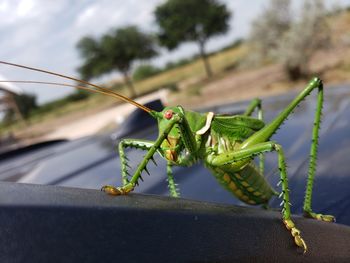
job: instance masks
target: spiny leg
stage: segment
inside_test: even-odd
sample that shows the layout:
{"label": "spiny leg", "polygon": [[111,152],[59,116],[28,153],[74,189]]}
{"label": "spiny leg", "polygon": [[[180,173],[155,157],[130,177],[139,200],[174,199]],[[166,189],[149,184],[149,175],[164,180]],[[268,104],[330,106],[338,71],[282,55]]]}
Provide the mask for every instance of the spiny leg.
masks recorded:
{"label": "spiny leg", "polygon": [[[119,144],[118,148],[121,164],[122,183],[124,187],[126,185],[129,183],[129,179],[130,175],[128,171],[129,166],[128,161],[129,161],[126,155],[125,150],[127,147],[132,148],[145,150],[149,150],[155,142],[145,140],[133,139],[124,139],[119,142]],[[105,191],[105,192],[110,194],[115,195],[117,191],[114,186],[108,185],[104,186],[103,186],[101,190]]]}
{"label": "spiny leg", "polygon": [[307,183],[304,202],[303,210],[306,217],[310,217],[319,220],[329,222],[335,222],[335,217],[331,215],[327,215],[319,214],[313,212],[311,206],[313,185],[314,183],[314,178],[316,170],[318,149],[319,133],[321,120],[323,101],[323,86],[322,82],[319,86],[319,91],[317,101],[317,106],[313,126],[312,137],[312,141],[310,151],[310,157],[308,175]]}
{"label": "spiny leg", "polygon": [[334,221],[334,217],[329,215],[325,215],[319,214],[314,213],[311,208],[311,200],[314,177],[316,169],[317,150],[318,142],[318,133],[320,126],[321,111],[323,102],[323,85],[322,81],[318,78],[313,78],[304,90],[298,94],[296,98],[273,120],[262,129],[257,132],[244,141],[241,145],[241,150],[252,145],[266,141],[268,141],[286,119],[300,103],[303,100],[315,89],[318,89],[318,99],[313,130],[313,139],[311,148],[310,152],[311,152],[310,164],[309,173],[305,197],[304,205],[304,209],[305,215],[314,218],[321,220],[328,221]]}
{"label": "spiny leg", "polygon": [[258,98],[256,98],[252,100],[245,111],[243,115],[247,116],[251,116],[257,107],[259,111],[260,109],[261,111],[261,100]]}
{"label": "spiny leg", "polygon": [[168,160],[167,165],[167,177],[169,192],[171,197],[180,197],[180,194],[176,184],[175,183],[172,171],[172,166],[170,162]]}
{"label": "spiny leg", "polygon": [[313,78],[309,83],[305,89],[301,92],[291,101],[289,105],[286,106],[284,110],[279,113],[271,122],[265,125],[262,129],[255,133],[247,139],[241,144],[241,150],[251,145],[255,145],[255,144],[268,141],[272,136],[280,127],[293,111],[313,90],[317,88],[319,89],[323,82],[318,78]]}
{"label": "spiny leg", "polygon": [[[256,108],[257,110],[258,119],[263,121],[264,119],[264,113],[262,107],[262,103],[261,99],[257,98],[254,98],[250,103],[248,107],[244,113],[245,116],[251,116],[255,110]],[[265,166],[265,156],[264,154],[260,154],[259,157],[259,170],[262,175],[264,174]]]}
{"label": "spiny leg", "polygon": [[282,190],[280,195],[283,199],[281,205],[283,205],[282,214],[282,218],[286,228],[290,231],[296,245],[304,249],[305,253],[307,250],[307,246],[305,242],[302,238],[300,234],[300,230],[296,228],[294,223],[291,218],[290,205],[287,172],[284,154],[281,146],[273,142],[265,142],[250,146],[244,149],[226,153],[215,155],[208,156],[207,160],[210,165],[216,166],[220,166],[228,164],[240,163],[240,162],[244,163],[244,161],[248,162],[254,157],[262,153],[276,151],[278,155],[278,164],[281,178]]}
{"label": "spiny leg", "polygon": [[[140,178],[142,171],[146,171],[148,174],[148,171],[146,167],[149,161],[153,159],[153,156],[155,153],[159,148],[161,144],[175,124],[181,121],[181,118],[178,116],[174,116],[172,120],[169,121],[163,132],[164,133],[159,134],[158,138],[157,139],[149,149],[148,151],[139,165],[133,175],[131,179],[127,181],[127,183],[121,187],[116,187],[107,185],[107,186],[102,187],[101,191],[104,191],[109,194],[114,195],[123,195],[127,194],[133,190],[137,184],[139,178]],[[127,174],[123,176],[127,178]]]}
{"label": "spiny leg", "polygon": [[275,144],[274,147],[278,154],[278,164],[280,172],[281,177],[282,189],[281,195],[283,196],[283,200],[281,204],[283,205],[282,213],[283,217],[283,221],[287,229],[290,230],[296,244],[304,249],[304,254],[307,250],[306,244],[300,235],[300,230],[296,228],[294,222],[291,220],[290,215],[291,214],[290,209],[290,203],[289,194],[288,181],[286,165],[284,153],[282,147],[279,145]]}

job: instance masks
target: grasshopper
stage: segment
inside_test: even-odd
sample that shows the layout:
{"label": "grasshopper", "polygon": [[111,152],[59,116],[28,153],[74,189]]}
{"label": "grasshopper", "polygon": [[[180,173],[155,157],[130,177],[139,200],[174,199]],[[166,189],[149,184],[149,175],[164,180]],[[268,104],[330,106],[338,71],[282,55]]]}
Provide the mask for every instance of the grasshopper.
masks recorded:
{"label": "grasshopper", "polygon": [[[26,82],[70,86],[95,92],[121,99],[147,112],[158,121],[159,133],[158,138],[154,141],[135,139],[122,139],[119,144],[119,152],[121,163],[121,173],[123,185],[118,187],[109,185],[103,186],[101,190],[111,195],[125,195],[134,190],[144,170],[148,174],[147,165],[150,161],[154,161],[153,156],[157,153],[166,160],[169,191],[171,196],[179,197],[172,171],[172,166],[190,166],[196,162],[201,160],[223,186],[240,200],[251,205],[267,205],[272,196],[277,195],[282,199],[282,220],[294,239],[295,244],[306,252],[307,246],[301,235],[300,231],[291,219],[291,215],[286,162],[282,146],[270,139],[277,130],[298,105],[314,90],[318,91],[317,104],[313,126],[308,176],[303,209],[304,216],[328,222],[336,221],[333,216],[314,213],[311,207],[313,184],[315,175],[320,124],[324,93],[322,81],[318,78],[313,78],[308,84],[305,89],[298,94],[283,111],[278,114],[270,123],[264,123],[261,99],[254,99],[242,115],[219,115],[212,112],[202,113],[186,110],[182,106],[166,107],[159,113],[120,94],[85,81],[44,70],[2,61],[0,61],[3,64],[41,72],[62,77],[82,83],[91,87],[63,84],[50,82],[22,81],[16,82]],[[277,153],[281,190],[279,194],[269,185],[264,176],[264,155],[267,151]],[[128,161],[125,151],[128,147],[148,151],[132,175],[128,171]],[[255,166],[254,159],[258,155],[260,159],[259,167]],[[258,118],[251,117],[254,111],[258,111]]]}

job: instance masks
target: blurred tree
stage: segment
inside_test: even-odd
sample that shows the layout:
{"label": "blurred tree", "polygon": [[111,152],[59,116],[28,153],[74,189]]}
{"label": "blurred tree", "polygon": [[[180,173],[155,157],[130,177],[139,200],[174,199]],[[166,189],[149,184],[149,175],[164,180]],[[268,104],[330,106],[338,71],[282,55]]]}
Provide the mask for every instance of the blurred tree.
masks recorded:
{"label": "blurred tree", "polygon": [[4,118],[4,122],[7,123],[14,121],[16,118],[16,110],[20,114],[21,118],[25,119],[29,119],[30,114],[33,110],[38,108],[38,106],[36,100],[36,96],[33,94],[13,94],[12,96],[14,105],[13,106],[8,108],[5,112]]}
{"label": "blurred tree", "polygon": [[84,100],[90,97],[92,93],[88,91],[84,90],[82,90],[78,89],[80,90],[75,90],[71,95],[70,93],[67,97],[66,95],[66,100],[69,101],[79,101]]}
{"label": "blurred tree", "polygon": [[145,79],[154,75],[160,72],[161,70],[158,68],[154,66],[150,65],[140,65],[134,70],[133,75],[133,79],[136,81],[140,80]]}
{"label": "blurred tree", "polygon": [[309,62],[313,54],[318,50],[328,48],[331,42],[330,35],[330,30],[327,23],[326,18],[327,13],[322,0],[305,0],[301,13],[301,19],[295,22],[282,40],[279,49],[279,59],[283,64],[290,79],[295,80],[302,77],[306,77],[310,74],[309,69]]}
{"label": "blurred tree", "polygon": [[266,9],[253,21],[250,36],[250,41],[252,44],[252,48],[256,51],[253,53],[254,57],[252,59],[258,64],[264,61],[266,58],[271,59],[276,59],[278,56],[278,50],[280,45],[281,39],[288,30],[290,29],[292,21],[291,15],[290,0],[270,0],[270,1]]}
{"label": "blurred tree", "polygon": [[[253,61],[259,64],[267,60],[273,60],[282,62],[290,80],[295,80],[309,75],[308,63],[315,51],[326,47],[330,45],[329,30],[326,20],[326,11],[324,7],[323,0],[304,0],[300,15],[291,16],[290,5],[291,0],[270,0],[269,6],[264,11],[253,23],[250,37],[250,41],[253,51]],[[292,19],[292,17],[297,17],[300,19]]]}
{"label": "blurred tree", "polygon": [[198,43],[201,57],[203,60],[207,76],[211,78],[212,72],[205,50],[205,45],[208,39],[216,35],[222,34],[227,32],[229,28],[229,19],[231,15],[225,5],[215,0],[169,0],[158,6],[155,11],[156,22],[158,23],[160,30],[158,37],[161,45],[165,46],[169,50],[175,49],[179,45],[184,42],[190,41],[194,41]]}
{"label": "blurred tree", "polygon": [[135,26],[127,26],[129,27],[120,28],[112,31],[108,34],[104,35],[100,40],[96,40],[90,37],[85,37],[80,40],[77,45],[81,55],[85,60],[83,65],[78,70],[81,75],[84,79],[90,79],[117,70],[123,74],[125,83],[129,88],[131,93],[131,97],[135,97],[136,93],[133,84],[129,77],[129,73],[133,62],[137,60],[147,59],[153,57],[157,54],[155,44],[153,39],[150,35],[143,33]]}
{"label": "blurred tree", "polygon": [[90,80],[92,78],[97,77],[103,74],[107,71],[107,64],[104,55],[106,55],[101,48],[99,42],[91,37],[84,37],[78,42],[77,47],[79,50],[81,57],[85,60],[83,65],[77,69],[78,70],[82,78],[86,80]]}

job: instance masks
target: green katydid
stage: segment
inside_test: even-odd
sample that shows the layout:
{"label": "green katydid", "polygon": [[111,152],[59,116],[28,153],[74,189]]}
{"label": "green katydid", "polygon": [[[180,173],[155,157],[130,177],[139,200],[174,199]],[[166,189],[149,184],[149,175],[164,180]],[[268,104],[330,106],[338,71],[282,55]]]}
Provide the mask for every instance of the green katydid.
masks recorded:
{"label": "green katydid", "polygon": [[[336,221],[333,216],[314,213],[311,207],[313,184],[316,167],[318,140],[323,99],[323,82],[318,78],[312,79],[303,91],[273,120],[265,125],[263,121],[263,112],[261,100],[257,99],[253,100],[243,115],[217,115],[211,112],[201,113],[185,110],[180,106],[164,108],[161,112],[154,111],[126,97],[105,88],[75,78],[44,70],[16,64],[0,61],[1,64],[24,68],[62,77],[88,85],[94,88],[73,85],[74,87],[100,93],[124,100],[147,112],[158,121],[159,131],[158,138],[154,141],[127,139],[122,139],[119,145],[119,151],[121,162],[122,186],[117,187],[109,185],[103,186],[101,190],[112,195],[125,195],[132,191],[137,185],[143,171],[148,172],[146,167],[149,161],[154,161],[153,156],[158,152],[167,162],[167,172],[170,196],[178,197],[179,193],[176,187],[171,169],[173,165],[189,166],[199,160],[203,161],[205,165],[225,188],[245,203],[253,205],[267,205],[272,196],[278,194],[269,184],[264,177],[264,153],[271,152],[276,152],[278,156],[278,165],[280,176],[281,191],[279,195],[282,200],[282,219],[286,227],[290,231],[296,245],[307,251],[306,244],[291,218],[287,172],[285,157],[281,145],[269,140],[272,136],[301,101],[316,89],[318,92],[316,113],[314,119],[310,157],[309,170],[303,209],[306,217],[329,222]],[[128,160],[125,153],[127,147],[146,150],[146,154],[131,177],[128,171]],[[260,159],[259,168],[255,166],[253,160],[258,155]],[[250,117],[256,109],[258,113],[258,118]],[[47,82],[46,84],[73,86],[68,84],[51,83]],[[21,82],[42,83],[46,82],[26,81]]]}

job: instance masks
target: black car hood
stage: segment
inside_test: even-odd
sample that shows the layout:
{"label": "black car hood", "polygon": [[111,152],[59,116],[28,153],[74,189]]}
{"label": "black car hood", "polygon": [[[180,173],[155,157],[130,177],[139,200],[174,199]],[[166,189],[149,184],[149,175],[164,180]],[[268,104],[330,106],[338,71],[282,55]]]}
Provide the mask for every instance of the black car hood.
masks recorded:
{"label": "black car hood", "polygon": [[[142,127],[133,128],[123,128],[127,132],[92,136],[73,141],[61,142],[31,151],[26,151],[10,157],[0,160],[0,178],[4,181],[13,181],[27,183],[69,186],[82,188],[99,189],[106,184],[121,185],[120,170],[120,162],[116,147],[121,135],[124,138],[138,138],[154,140],[158,134],[156,123],[154,119],[143,116],[135,118],[136,122],[142,117]],[[320,137],[319,154],[313,197],[313,209],[318,212],[335,215],[339,223],[350,225],[350,178],[349,174],[350,138],[350,91],[348,86],[333,88],[326,88]],[[305,100],[271,139],[284,146],[287,161],[291,194],[292,212],[301,214],[306,182],[313,118],[317,100],[313,94]],[[190,199],[228,204],[245,205],[224,189],[201,163],[188,168],[174,167],[174,173],[176,182],[179,186],[182,197]],[[134,192],[161,195],[168,195],[166,176],[166,162],[157,155],[156,160],[158,167],[152,164],[148,166],[151,176],[143,176],[144,180]],[[263,100],[266,123],[271,120],[295,97],[295,92],[283,96],[271,97]],[[278,170],[276,164],[276,154],[267,154],[266,163],[266,176],[271,185],[275,187],[279,179]],[[226,113],[235,114],[243,112],[249,102],[242,102],[203,109],[201,111],[213,111],[219,113]],[[128,154],[131,166],[135,168],[145,154],[141,151],[129,150]],[[280,200],[276,198],[270,201],[271,207],[278,208]]]}

